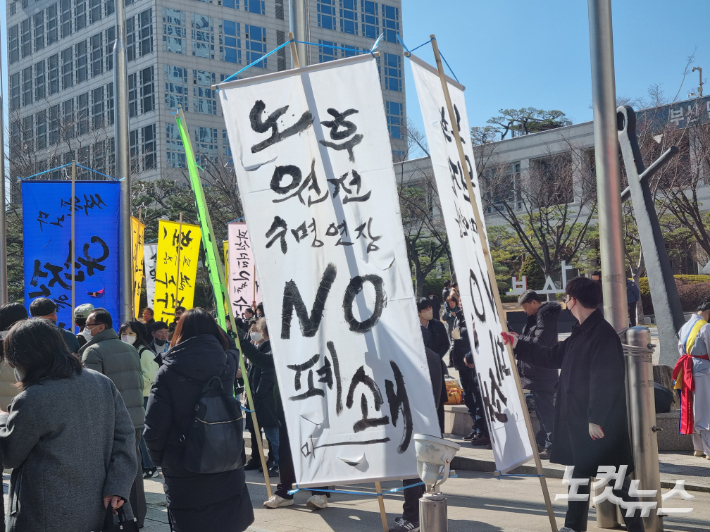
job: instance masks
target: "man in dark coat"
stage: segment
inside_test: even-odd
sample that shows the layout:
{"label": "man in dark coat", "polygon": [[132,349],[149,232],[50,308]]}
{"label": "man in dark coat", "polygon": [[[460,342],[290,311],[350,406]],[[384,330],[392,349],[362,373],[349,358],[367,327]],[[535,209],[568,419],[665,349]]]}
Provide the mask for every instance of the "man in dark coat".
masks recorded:
{"label": "man in dark coat", "polygon": [[[551,462],[574,467],[573,478],[588,478],[596,475],[600,466],[626,467],[626,476],[621,489],[614,489],[614,495],[626,501],[635,500],[628,495],[633,462],[628,430],[625,381],[625,365],[621,342],[616,332],[597,309],[601,296],[600,284],[590,279],[579,277],[570,281],[566,288],[566,306],[578,321],[569,338],[553,347],[548,347],[503,332],[504,341],[512,344],[518,359],[541,367],[561,369],[557,393],[554,425],[555,433],[551,449]],[[589,499],[585,501],[570,501],[566,517],[564,532],[579,532],[587,530]],[[632,517],[624,517],[628,532],[644,532],[641,516],[637,513]],[[579,486],[577,494],[589,494],[590,485]]]}
{"label": "man in dark coat", "polygon": [[[29,308],[31,316],[36,319],[44,319],[52,323],[57,327],[57,305],[50,299],[41,297],[33,300]],[[74,333],[63,328],[59,327],[60,332],[68,348],[71,353],[78,353],[80,346],[78,341]]]}
{"label": "man in dark coat", "polygon": [[[554,423],[554,401],[558,378],[558,370],[543,368],[519,360],[518,366],[523,387],[531,391],[533,395],[537,417],[540,423],[540,430],[536,436],[537,443],[541,450],[541,456],[548,459],[553,435]],[[536,343],[546,347],[555,347],[558,343],[558,320],[562,309],[560,304],[554,301],[544,302],[534,290],[528,290],[519,297],[518,302],[528,316],[520,338],[525,341]]]}
{"label": "man in dark coat", "polygon": [[442,303],[438,296],[437,297],[434,293],[430,293],[428,297],[432,302],[433,314],[433,320],[437,321],[441,321],[441,309]]}

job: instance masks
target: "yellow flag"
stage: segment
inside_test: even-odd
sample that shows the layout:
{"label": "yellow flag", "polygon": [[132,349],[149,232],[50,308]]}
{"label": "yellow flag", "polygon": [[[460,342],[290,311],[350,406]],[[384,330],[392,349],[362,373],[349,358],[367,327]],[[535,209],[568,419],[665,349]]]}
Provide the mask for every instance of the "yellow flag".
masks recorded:
{"label": "yellow flag", "polygon": [[154,317],[156,321],[172,322],[174,318],[174,310],[178,305],[189,309],[193,307],[198,258],[201,242],[200,226],[183,223],[181,230],[179,222],[160,220],[159,225],[158,247],[156,263],[155,297],[154,302]]}
{"label": "yellow flag", "polygon": [[132,260],[133,274],[134,314],[137,320],[140,315],[140,298],[142,285],[144,274],[144,239],[145,225],[136,218],[132,216],[131,220],[132,232]]}

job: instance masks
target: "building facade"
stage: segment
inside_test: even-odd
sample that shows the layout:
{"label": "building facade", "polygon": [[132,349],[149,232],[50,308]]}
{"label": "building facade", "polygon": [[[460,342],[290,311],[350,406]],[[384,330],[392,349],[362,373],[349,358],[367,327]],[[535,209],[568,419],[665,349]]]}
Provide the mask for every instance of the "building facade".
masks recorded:
{"label": "building facade", "polygon": [[[212,87],[288,40],[289,17],[287,0],[126,0],[130,146],[133,177],[148,179],[167,177],[186,163],[173,112],[183,106],[197,156],[227,164],[231,156],[221,109]],[[113,176],[115,163],[114,130],[113,48],[115,39],[115,0],[8,0],[7,9],[8,96],[10,115],[10,162],[12,178],[31,175],[76,160],[79,164]],[[406,149],[404,126],[406,119],[402,48],[395,37],[403,32],[401,0],[310,0],[307,21],[309,42],[351,49],[308,46],[310,63],[322,63],[370,50],[379,35],[383,34],[378,62],[394,157],[402,157]],[[286,46],[239,76],[248,77],[291,68],[290,50]],[[80,170],[80,178],[89,176],[87,170]]]}

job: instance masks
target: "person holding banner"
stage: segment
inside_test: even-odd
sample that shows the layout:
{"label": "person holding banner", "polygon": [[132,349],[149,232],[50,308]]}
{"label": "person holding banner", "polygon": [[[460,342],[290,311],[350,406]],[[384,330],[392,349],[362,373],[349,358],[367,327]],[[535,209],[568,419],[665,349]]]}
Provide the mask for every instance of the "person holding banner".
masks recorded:
{"label": "person holding banner", "polygon": [[[519,360],[544,368],[561,369],[555,407],[555,436],[552,442],[550,462],[573,467],[572,477],[587,480],[581,485],[575,485],[577,495],[587,495],[586,500],[569,500],[564,529],[560,532],[581,532],[587,530],[590,485],[590,477],[597,476],[600,467],[613,466],[623,477],[614,484],[613,495],[627,501],[638,500],[628,494],[634,465],[628,428],[625,380],[625,364],[621,341],[612,325],[605,321],[597,307],[601,299],[601,285],[589,278],[577,277],[566,284],[566,306],[578,321],[569,338],[553,347],[548,347],[510,333],[501,333],[506,344],[511,344]],[[644,532],[644,526],[639,512],[628,518],[624,512],[624,519],[628,532]]]}

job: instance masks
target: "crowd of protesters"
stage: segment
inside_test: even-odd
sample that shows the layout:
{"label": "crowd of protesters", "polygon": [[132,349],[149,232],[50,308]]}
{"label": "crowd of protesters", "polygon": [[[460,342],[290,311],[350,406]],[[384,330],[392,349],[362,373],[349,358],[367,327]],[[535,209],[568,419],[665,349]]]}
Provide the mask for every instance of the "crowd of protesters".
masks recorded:
{"label": "crowd of protesters", "polygon": [[[155,320],[152,309],[144,308],[141,320],[128,321],[116,329],[109,311],[84,304],[74,309],[78,335],[57,326],[57,306],[51,299],[37,298],[28,309],[17,302],[0,307],[0,454],[4,468],[12,469],[8,530],[100,530],[108,515],[143,526],[147,511],[143,479],[163,475],[171,531],[245,531],[255,519],[244,471],[267,469],[266,475],[279,478],[277,489],[264,505],[268,510],[292,506],[296,474],[263,304],[246,309],[225,332],[205,309],[178,307],[169,323]],[[628,475],[633,469],[626,417],[623,356],[618,335],[602,317],[601,275],[598,279],[574,278],[566,287],[566,308],[578,320],[569,339],[558,343],[558,321],[563,308],[558,302],[547,302],[531,289],[522,294],[517,302],[528,317],[520,334],[503,334],[516,355],[521,383],[528,392],[541,429],[536,435],[539,453],[553,462],[575,467],[574,478],[594,477],[598,465],[626,466]],[[474,446],[492,448],[474,358],[480,348],[476,331],[466,324],[462,299],[456,283],[447,282],[440,297],[432,293],[416,302],[441,435],[443,431],[449,369],[454,367],[473,426],[466,439]],[[710,301],[703,303],[680,332],[680,357],[675,373],[683,404],[682,432],[693,435],[697,456],[710,457],[709,393]],[[240,396],[246,387],[250,388],[259,429],[246,417],[252,444],[248,459],[242,441],[242,414],[238,407],[233,422],[238,434],[230,444],[241,451],[242,458],[217,464],[185,459],[196,413],[215,393],[226,402]],[[419,531],[419,500],[424,490],[417,479],[406,479],[402,514],[389,532]],[[579,532],[586,529],[588,503],[570,502],[563,531]],[[328,507],[329,489],[313,488],[306,506],[320,511]],[[643,531],[639,516],[626,518],[628,531]],[[613,494],[629,501],[629,477]],[[638,300],[638,289],[628,283],[629,305]],[[245,376],[239,370],[240,345],[247,367]],[[258,451],[257,439],[266,440],[264,462]]]}

